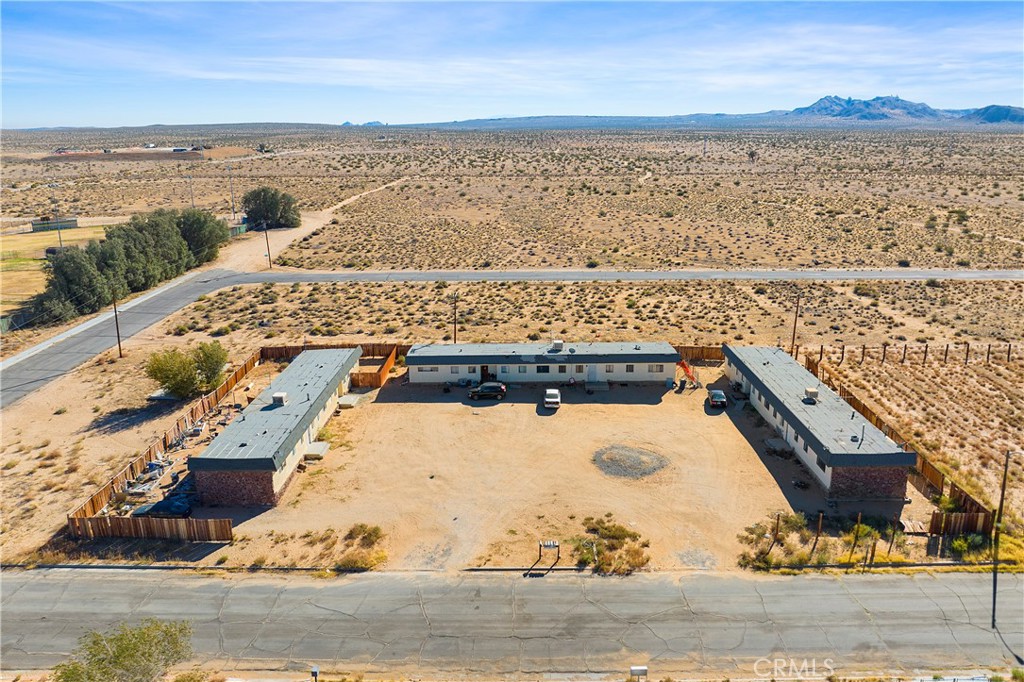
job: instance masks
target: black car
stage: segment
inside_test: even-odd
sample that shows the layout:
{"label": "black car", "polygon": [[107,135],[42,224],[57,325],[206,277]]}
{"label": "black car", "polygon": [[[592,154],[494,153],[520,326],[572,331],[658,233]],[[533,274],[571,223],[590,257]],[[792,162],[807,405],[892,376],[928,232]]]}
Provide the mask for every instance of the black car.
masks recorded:
{"label": "black car", "polygon": [[725,393],[720,390],[713,389],[708,391],[708,402],[711,408],[727,408],[727,399]]}
{"label": "black car", "polygon": [[473,400],[477,400],[483,398],[491,398],[501,400],[505,398],[507,390],[505,384],[498,382],[485,382],[474,388],[469,391],[468,397]]}

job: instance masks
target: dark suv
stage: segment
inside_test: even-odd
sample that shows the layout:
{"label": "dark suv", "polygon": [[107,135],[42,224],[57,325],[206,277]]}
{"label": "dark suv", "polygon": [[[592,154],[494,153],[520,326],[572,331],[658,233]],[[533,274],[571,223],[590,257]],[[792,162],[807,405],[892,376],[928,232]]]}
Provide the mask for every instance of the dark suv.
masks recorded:
{"label": "dark suv", "polygon": [[498,382],[485,382],[474,388],[469,391],[468,397],[473,400],[477,400],[483,398],[493,398],[501,401],[506,395],[507,390],[505,384]]}

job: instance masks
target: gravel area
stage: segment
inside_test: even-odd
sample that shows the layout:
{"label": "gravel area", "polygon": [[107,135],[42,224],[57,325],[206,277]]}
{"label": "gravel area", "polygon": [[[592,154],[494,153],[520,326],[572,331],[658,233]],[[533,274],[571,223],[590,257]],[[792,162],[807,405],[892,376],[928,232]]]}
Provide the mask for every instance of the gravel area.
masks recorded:
{"label": "gravel area", "polygon": [[615,444],[600,449],[595,452],[593,458],[594,463],[605,473],[612,476],[635,479],[640,479],[655,473],[665,467],[668,463],[667,458],[654,452],[640,448]]}

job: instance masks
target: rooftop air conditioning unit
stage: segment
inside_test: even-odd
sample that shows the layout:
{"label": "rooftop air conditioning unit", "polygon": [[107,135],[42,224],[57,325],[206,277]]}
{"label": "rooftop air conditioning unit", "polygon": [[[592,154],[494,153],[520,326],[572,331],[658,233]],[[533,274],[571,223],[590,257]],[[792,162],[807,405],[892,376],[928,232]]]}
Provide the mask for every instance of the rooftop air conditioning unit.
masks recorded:
{"label": "rooftop air conditioning unit", "polygon": [[819,395],[818,388],[805,388],[805,392],[804,401],[810,404],[814,404],[817,402]]}
{"label": "rooftop air conditioning unit", "polygon": [[554,351],[559,352],[563,350],[563,340],[557,339],[552,341],[552,347]]}
{"label": "rooftop air conditioning unit", "polygon": [[277,392],[272,395],[272,401],[274,405],[281,406],[287,404],[287,392]]}

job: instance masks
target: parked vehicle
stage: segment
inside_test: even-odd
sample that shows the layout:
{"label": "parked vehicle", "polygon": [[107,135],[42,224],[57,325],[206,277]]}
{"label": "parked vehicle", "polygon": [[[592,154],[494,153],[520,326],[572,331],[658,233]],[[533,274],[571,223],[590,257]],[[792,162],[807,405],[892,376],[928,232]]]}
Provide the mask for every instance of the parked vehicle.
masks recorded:
{"label": "parked vehicle", "polygon": [[505,398],[507,391],[505,384],[498,382],[485,382],[474,388],[469,391],[468,397],[473,400],[477,400],[483,398],[491,398],[501,400]]}
{"label": "parked vehicle", "polygon": [[559,389],[546,389],[543,402],[544,408],[557,409],[561,406],[561,395]]}
{"label": "parked vehicle", "polygon": [[725,393],[720,390],[714,389],[708,391],[708,403],[711,408],[727,408],[727,399]]}

